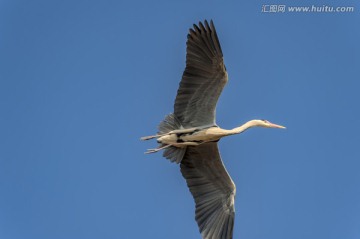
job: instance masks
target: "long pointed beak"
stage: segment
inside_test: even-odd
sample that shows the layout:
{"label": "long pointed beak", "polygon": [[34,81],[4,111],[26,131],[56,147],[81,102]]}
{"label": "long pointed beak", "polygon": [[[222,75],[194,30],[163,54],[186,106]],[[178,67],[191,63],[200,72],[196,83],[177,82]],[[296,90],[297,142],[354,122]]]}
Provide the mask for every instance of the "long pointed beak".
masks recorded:
{"label": "long pointed beak", "polygon": [[277,128],[286,129],[286,127],[284,126],[279,125],[271,123],[270,126],[272,128]]}

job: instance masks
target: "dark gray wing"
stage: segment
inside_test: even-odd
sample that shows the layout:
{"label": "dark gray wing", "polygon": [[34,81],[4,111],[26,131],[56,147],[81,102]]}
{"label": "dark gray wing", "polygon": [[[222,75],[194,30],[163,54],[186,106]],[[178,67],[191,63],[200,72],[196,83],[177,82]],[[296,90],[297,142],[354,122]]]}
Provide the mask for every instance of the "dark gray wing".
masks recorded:
{"label": "dark gray wing", "polygon": [[196,146],[188,146],[184,157],[181,162],[181,171],[194,198],[196,206],[196,215],[195,217],[202,235],[203,239],[231,239],[233,234],[234,216],[234,199],[236,190],[233,182],[226,170],[221,160],[216,142],[210,142]]}
{"label": "dark gray wing", "polygon": [[186,67],[181,80],[174,105],[174,113],[181,123],[185,128],[201,126],[206,126],[215,125],[215,110],[218,99],[227,81],[227,75],[225,66],[223,60],[223,55],[213,22],[211,20],[210,25],[205,21],[205,27],[200,21],[199,26],[194,24],[194,28],[189,30],[187,44]]}

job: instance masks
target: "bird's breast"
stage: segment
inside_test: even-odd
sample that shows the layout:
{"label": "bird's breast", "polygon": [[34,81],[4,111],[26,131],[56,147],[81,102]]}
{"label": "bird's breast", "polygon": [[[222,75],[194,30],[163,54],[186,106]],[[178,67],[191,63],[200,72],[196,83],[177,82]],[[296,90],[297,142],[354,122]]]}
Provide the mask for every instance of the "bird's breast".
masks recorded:
{"label": "bird's breast", "polygon": [[222,137],[217,127],[211,127],[213,128],[209,128],[200,130],[196,130],[192,132],[182,133],[176,133],[163,136],[158,139],[158,142],[164,144],[168,144],[180,147],[190,145],[198,145],[204,143],[204,142],[217,141]]}

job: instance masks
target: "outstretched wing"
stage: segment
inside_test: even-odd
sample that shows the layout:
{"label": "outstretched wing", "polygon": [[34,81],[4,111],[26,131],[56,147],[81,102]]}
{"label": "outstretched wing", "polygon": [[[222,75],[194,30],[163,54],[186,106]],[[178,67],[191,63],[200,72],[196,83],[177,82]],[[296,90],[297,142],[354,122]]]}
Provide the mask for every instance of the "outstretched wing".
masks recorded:
{"label": "outstretched wing", "polygon": [[186,67],[181,80],[174,105],[174,113],[181,123],[184,128],[202,126],[208,126],[215,125],[215,110],[218,99],[227,81],[227,72],[223,60],[223,56],[221,48],[213,22],[211,20],[210,25],[205,21],[205,27],[200,21],[198,26],[194,24],[193,29],[189,29],[187,44]]}
{"label": "outstretched wing", "polygon": [[181,171],[194,198],[196,206],[196,219],[203,239],[231,239],[233,234],[234,216],[234,199],[236,190],[233,182],[226,170],[221,160],[216,142],[211,142],[195,146],[188,146],[184,157],[181,163]]}

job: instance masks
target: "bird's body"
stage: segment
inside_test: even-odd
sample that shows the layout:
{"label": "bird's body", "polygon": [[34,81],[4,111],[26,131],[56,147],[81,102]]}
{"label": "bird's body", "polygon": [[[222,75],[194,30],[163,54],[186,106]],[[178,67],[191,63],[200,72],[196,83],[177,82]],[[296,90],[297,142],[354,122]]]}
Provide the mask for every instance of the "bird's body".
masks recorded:
{"label": "bird's body", "polygon": [[170,131],[170,134],[159,137],[157,140],[158,143],[170,145],[178,147],[194,146],[207,142],[217,141],[226,134],[226,130],[224,130],[218,127],[214,126],[215,127],[212,127],[201,129],[194,128],[193,130],[189,132],[188,130],[183,131],[179,130],[178,132],[172,133]]}
{"label": "bird's body", "polygon": [[223,60],[223,55],[213,22],[204,21],[204,26],[201,22],[189,31],[187,45],[186,67],[179,87],[174,106],[174,113],[166,116],[159,126],[159,134],[140,138],[144,140],[155,138],[159,144],[159,148],[147,150],[147,154],[164,150],[163,156],[173,162],[180,163],[181,172],[194,198],[196,206],[195,217],[202,235],[203,239],[231,239],[233,234],[234,214],[234,201],[236,190],[235,185],[223,165],[218,149],[217,142],[223,137],[240,133],[252,127],[286,128],[272,123],[266,120],[251,120],[240,126],[230,130],[223,129],[217,126],[215,119],[215,112],[216,104],[221,93],[228,80],[228,76]]}
{"label": "bird's body", "polygon": [[[195,128],[179,130],[170,131],[169,133],[159,137],[157,140],[158,143],[163,144],[170,145],[181,148],[188,146],[194,146],[202,144],[208,142],[217,142],[223,137],[231,135],[238,134],[251,127],[257,126],[261,126],[266,127],[267,122],[263,120],[253,120],[248,122],[242,126],[229,130],[223,129],[217,126],[208,127],[204,128]],[[283,128],[280,126],[276,128]]]}

